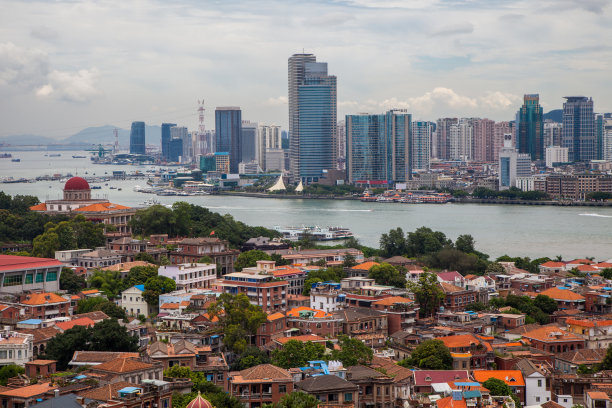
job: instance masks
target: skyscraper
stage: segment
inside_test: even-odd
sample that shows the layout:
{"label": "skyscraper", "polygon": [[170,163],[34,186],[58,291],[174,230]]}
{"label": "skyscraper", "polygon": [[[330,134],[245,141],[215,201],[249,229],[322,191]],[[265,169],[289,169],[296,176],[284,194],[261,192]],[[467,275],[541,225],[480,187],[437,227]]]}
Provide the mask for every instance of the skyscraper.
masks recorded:
{"label": "skyscraper", "polygon": [[604,118],[604,126],[603,143],[602,141],[603,147],[603,160],[612,161],[612,118]]}
{"label": "skyscraper", "polygon": [[503,122],[496,122],[494,126],[493,145],[493,152],[492,161],[497,162],[499,158],[499,154],[500,150],[504,147],[504,137],[506,134],[510,134],[511,142],[511,146],[513,145],[515,137],[515,131],[516,127],[510,122],[505,121]]}
{"label": "skyscraper", "polygon": [[451,125],[459,123],[457,118],[441,118],[437,120],[436,135],[436,142],[437,158],[443,160],[450,160],[450,129]]}
{"label": "skyscraper", "polygon": [[506,134],[504,137],[504,146],[499,153],[499,190],[505,190],[516,186],[516,179],[519,177],[527,177],[531,175],[531,156],[528,154],[520,154],[512,145],[512,134]]}
{"label": "skyscraper", "polygon": [[484,162],[490,162],[494,161],[494,137],[495,121],[488,119],[478,119],[473,122],[473,144],[474,146],[473,157],[475,161]]}
{"label": "skyscraper", "polygon": [[192,139],[191,135],[186,127],[181,127],[175,126],[170,128],[171,136],[171,140],[178,139],[182,140],[182,151],[180,155],[182,163],[187,163],[191,162],[193,154],[193,150]]}
{"label": "skyscraper", "polygon": [[279,150],[282,149],[282,133],[279,125],[261,125],[259,129],[259,143],[260,143],[258,152],[259,156],[258,161],[261,168],[265,170],[267,168],[266,159],[266,155],[269,149]]}
{"label": "skyscraper", "polygon": [[544,122],[544,144],[545,148],[553,146],[561,146],[561,142],[562,124],[551,120],[547,118]]}
{"label": "skyscraper", "polygon": [[260,141],[259,127],[257,123],[244,120],[242,122],[241,151],[242,162],[246,163],[256,161],[259,163],[260,153],[259,155]]}
{"label": "skyscraper", "polygon": [[317,181],[324,169],[336,169],[336,150],[335,146],[336,132],[337,104],[336,77],[328,75],[327,63],[316,62],[316,57],[311,54],[296,54],[288,59],[288,74],[290,145],[291,173],[294,179],[299,178],[306,182]]}
{"label": "skyscraper", "polygon": [[539,103],[539,94],[526,94],[524,97],[524,103],[517,114],[517,148],[520,153],[528,153],[533,161],[541,161],[545,160],[544,149],[544,139],[543,112],[541,105]]}
{"label": "skyscraper", "polygon": [[595,114],[595,122],[596,144],[596,160],[603,160],[603,150],[604,136],[605,118],[604,114]]}
{"label": "skyscraper", "polygon": [[175,138],[170,140],[169,146],[168,159],[169,162],[173,162],[175,163],[182,162],[183,148],[183,140],[180,138]]}
{"label": "skyscraper", "polygon": [[145,129],[145,122],[132,122],[131,126],[130,139],[130,154],[139,154],[143,155],[146,154]]}
{"label": "skyscraper", "polygon": [[593,102],[592,98],[580,96],[574,96],[570,97],[565,97],[566,101],[563,105],[562,147],[567,147],[569,150],[569,159],[571,162],[582,161],[588,161],[596,159],[596,147],[595,120],[593,110]]}
{"label": "skyscraper", "polygon": [[411,115],[399,110],[393,110],[383,114],[363,114],[346,116],[346,138],[347,160],[346,165],[348,182],[352,183],[365,184],[385,184],[395,182],[403,182],[411,178],[412,169],[411,146]]}
{"label": "skyscraper", "polygon": [[216,133],[215,144],[217,152],[229,152],[229,169],[230,173],[238,173],[238,165],[242,160],[241,139],[242,141],[242,126],[241,111],[239,107],[217,107],[215,113],[215,128]]}
{"label": "skyscraper", "polygon": [[168,160],[170,156],[170,147],[171,135],[170,128],[171,128],[177,125],[173,123],[161,123],[161,139],[162,157],[164,160]]}
{"label": "skyscraper", "polygon": [[450,143],[449,160],[468,161],[473,160],[473,123],[474,119],[468,118],[461,118],[457,123],[451,125],[449,135]]}
{"label": "skyscraper", "polygon": [[411,130],[412,134],[412,170],[426,171],[430,168],[431,145],[430,146],[433,123],[426,121],[413,121]]}

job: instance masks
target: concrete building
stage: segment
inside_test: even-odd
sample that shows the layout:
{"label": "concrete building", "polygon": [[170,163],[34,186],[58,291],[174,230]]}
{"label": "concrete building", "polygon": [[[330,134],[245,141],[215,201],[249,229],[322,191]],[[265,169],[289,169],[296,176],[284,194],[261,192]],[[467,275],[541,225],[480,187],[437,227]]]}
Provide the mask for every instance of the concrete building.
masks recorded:
{"label": "concrete building", "polygon": [[146,154],[145,124],[145,122],[132,122],[131,126],[130,137],[130,154],[138,154],[142,155]]}
{"label": "concrete building", "polygon": [[474,131],[472,120],[467,118],[461,118],[458,123],[451,125],[449,134],[450,138],[450,149],[449,160],[464,161],[472,161],[474,156],[473,151],[473,129]]}
{"label": "concrete building", "polygon": [[259,165],[261,156],[262,156],[260,151],[261,147],[261,140],[260,129],[258,123],[246,120],[242,120],[241,139],[240,145],[241,151],[241,163],[257,162]]}
{"label": "concrete building", "polygon": [[515,138],[516,128],[512,122],[496,122],[494,126],[492,160],[493,162],[497,162],[499,159],[499,153],[504,146],[504,136],[510,133],[511,137],[511,145],[514,146],[515,144]]}
{"label": "concrete building", "polygon": [[223,292],[235,295],[239,293],[245,294],[249,299],[252,304],[261,306],[264,312],[276,312],[287,308],[287,302],[288,282],[284,280],[275,280],[274,276],[270,275],[243,273],[236,272],[224,275],[222,280],[217,283],[223,290]]}
{"label": "concrete building", "polygon": [[184,263],[184,264],[160,266],[158,270],[158,275],[167,277],[173,279],[176,283],[177,290],[197,289],[206,289],[211,288],[211,284],[216,278],[216,264],[196,263]]}
{"label": "concrete building", "polygon": [[566,101],[563,105],[562,147],[568,148],[569,161],[588,161],[596,159],[596,147],[595,118],[593,108],[593,102],[592,98],[581,96],[573,96],[569,97],[565,97]]}
{"label": "concrete building", "polygon": [[58,291],[61,272],[63,266],[62,262],[55,259],[17,256],[11,255],[0,255],[0,292],[18,294],[28,291],[41,290],[51,292]]}
{"label": "concrete building", "polygon": [[561,146],[562,124],[548,119],[544,121],[544,147]]}
{"label": "concrete building", "polygon": [[517,177],[527,177],[531,175],[531,156],[528,154],[520,154],[515,148],[511,147],[511,142],[510,135],[506,135],[505,144],[499,154],[499,189],[502,190],[516,186],[516,181]]}
{"label": "concrete building", "polygon": [[517,114],[517,141],[516,146],[519,153],[529,154],[532,161],[540,161],[544,160],[544,142],[543,135],[544,131],[543,122],[543,109],[539,102],[539,94],[526,94],[524,97],[524,102]]}
{"label": "concrete building", "polygon": [[428,171],[430,166],[431,148],[431,143],[433,128],[433,123],[426,121],[415,121],[411,123],[412,138],[411,154],[412,158],[412,171]]}
{"label": "concrete building", "polygon": [[215,112],[216,152],[225,152],[229,153],[229,172],[236,174],[238,171],[238,165],[242,160],[242,122],[241,111],[239,107],[217,107]]}
{"label": "concrete building", "polygon": [[32,360],[33,356],[33,334],[24,334],[19,332],[11,331],[9,326],[5,326],[4,331],[0,336],[0,366],[12,364],[18,365],[23,367],[28,362]]}
{"label": "concrete building", "polygon": [[187,128],[185,127],[175,126],[170,128],[171,140],[182,140],[182,146],[181,163],[188,163],[192,161],[193,155],[193,147],[192,138]]}
{"label": "concrete building", "polygon": [[474,160],[480,162],[494,162],[494,149],[495,121],[488,119],[478,119],[473,122],[473,133],[474,155]]}
{"label": "concrete building", "polygon": [[451,156],[450,155],[450,129],[452,125],[456,125],[458,122],[458,118],[442,118],[438,119],[436,129],[436,158],[443,160],[449,160]]}
{"label": "concrete building", "polygon": [[346,303],[346,297],[341,291],[341,286],[339,283],[327,282],[323,282],[319,283],[316,283],[310,292],[310,308],[321,310],[329,313],[341,309]]}
{"label": "concrete building", "polygon": [[569,149],[566,147],[552,146],[546,148],[546,167],[550,168],[554,167],[554,164],[559,163],[568,163],[569,159]]}
{"label": "concrete building", "polygon": [[136,285],[121,292],[121,300],[120,305],[129,316],[136,316],[140,315],[149,316],[153,313],[154,309],[147,303],[143,297],[144,285]]}

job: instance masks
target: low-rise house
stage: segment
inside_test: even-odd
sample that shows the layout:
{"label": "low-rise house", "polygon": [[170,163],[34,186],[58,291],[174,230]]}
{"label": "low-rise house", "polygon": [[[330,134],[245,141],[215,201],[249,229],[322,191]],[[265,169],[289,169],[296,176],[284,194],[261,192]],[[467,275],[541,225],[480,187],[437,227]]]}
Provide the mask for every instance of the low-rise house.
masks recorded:
{"label": "low-rise house", "polygon": [[451,352],[453,356],[453,368],[458,369],[483,368],[491,367],[493,365],[495,356],[490,343],[475,335],[471,334],[465,334],[463,335],[454,335],[436,338],[445,344]]}
{"label": "low-rise house", "polygon": [[11,364],[22,366],[33,358],[33,335],[12,331],[5,328],[4,332],[0,333],[0,366]]}
{"label": "low-rise house", "polygon": [[143,297],[144,290],[144,284],[132,286],[121,293],[121,306],[129,316],[137,316],[141,315],[148,316],[154,312],[154,308],[149,305]]}
{"label": "low-rise house", "polygon": [[442,283],[443,282],[462,288],[466,287],[465,283],[465,279],[459,272],[455,271],[449,271],[445,272],[440,272],[436,273],[438,282]]}
{"label": "low-rise house", "polygon": [[228,386],[230,395],[237,397],[247,407],[256,407],[265,404],[270,404],[277,403],[284,395],[289,394],[294,390],[293,378],[288,371],[270,364],[262,364],[237,372],[231,372],[229,375],[229,381]]}
{"label": "low-rise house", "polygon": [[380,263],[371,261],[367,261],[353,266],[347,270],[348,278],[360,277],[367,278],[369,275],[369,270],[374,266],[380,265]]}
{"label": "low-rise house", "polygon": [[526,397],[526,387],[524,378],[520,370],[474,370],[472,373],[474,379],[481,384],[492,378],[504,381],[517,396],[523,405],[525,405]]}
{"label": "low-rise house", "polygon": [[310,377],[296,383],[295,386],[297,390],[303,391],[316,397],[321,402],[320,406],[325,407],[335,405],[346,407],[359,407],[359,387],[355,384],[334,375],[320,375]]}
{"label": "low-rise house", "polygon": [[3,408],[21,408],[34,405],[38,401],[42,401],[49,398],[45,395],[50,391],[54,390],[55,386],[48,382],[46,382],[13,389],[7,389],[3,387],[4,389],[0,390],[0,398]]}
{"label": "low-rise house", "polygon": [[197,238],[186,238],[176,243],[177,247],[175,251],[171,252],[169,257],[172,264],[191,263],[197,263],[203,257],[207,256],[212,258],[214,264],[219,265],[219,272],[218,276],[234,272],[234,264],[240,252],[239,250],[231,249],[228,241],[218,239],[209,237],[199,237]]}
{"label": "low-rise house", "polygon": [[359,401],[355,407],[364,408],[371,406],[391,408],[396,406],[396,400],[393,394],[393,380],[390,376],[371,368],[361,365],[348,367],[347,374],[347,381],[351,382],[359,387]]}
{"label": "low-rise house", "polygon": [[[109,407],[118,408],[165,407],[171,407],[172,383],[164,381],[147,379],[136,385],[125,382],[110,384],[82,394],[88,400],[98,401]],[[109,395],[112,398],[106,399]]]}
{"label": "low-rise house", "polygon": [[119,272],[122,279],[126,278],[130,270],[131,269],[138,266],[151,267],[157,267],[157,265],[144,261],[133,261],[129,262],[122,262],[103,268],[99,269],[103,271],[108,271]]}
{"label": "low-rise house", "polygon": [[346,255],[351,254],[357,262],[363,262],[364,257],[362,251],[354,248],[332,249],[309,249],[299,250],[291,248],[289,249],[270,250],[264,251],[270,255],[277,254],[284,259],[289,261],[294,265],[300,264],[303,265],[314,264],[323,260],[327,263],[334,262],[343,262]]}
{"label": "low-rise house", "polygon": [[55,336],[60,333],[60,330],[54,326],[44,327],[33,329],[18,329],[19,333],[28,334],[33,336],[32,345],[33,343],[32,353],[32,357],[35,358],[40,354],[44,354],[48,341]]}
{"label": "low-rise house", "polygon": [[390,296],[372,303],[371,308],[382,312],[387,315],[388,333],[390,335],[399,331],[412,332],[415,324],[417,315],[419,308],[413,300],[399,296]]}
{"label": "low-rise house", "polygon": [[584,310],[584,306],[585,300],[584,296],[567,289],[562,289],[558,287],[553,287],[548,289],[541,292],[541,294],[550,297],[556,301],[559,309],[571,309]]}
{"label": "low-rise house", "polygon": [[595,349],[608,348],[612,343],[612,320],[573,319],[569,318],[565,322],[568,332],[578,334],[583,336],[586,344],[586,348]]}
{"label": "low-rise house", "polygon": [[341,326],[342,322],[340,318],[336,317],[332,314],[324,311],[305,307],[300,307],[289,310],[286,317],[286,327],[290,329],[293,328],[298,330],[300,334],[314,334],[323,337],[330,337],[334,338],[341,333]]}
{"label": "low-rise house", "polygon": [[581,366],[588,368],[592,368],[602,362],[607,352],[607,348],[603,349],[582,349],[556,354],[554,360],[554,368],[563,373],[576,374],[578,368]]}
{"label": "low-rise house", "polygon": [[356,277],[351,277],[345,278],[341,280],[341,289],[348,292],[357,291],[362,287],[367,286],[371,286],[375,284],[375,280],[372,278],[358,276]]}
{"label": "low-rise house", "polygon": [[339,310],[333,313],[334,316],[342,321],[342,333],[349,336],[357,336],[367,334],[375,334],[380,335],[386,338],[388,331],[387,315],[382,312],[368,308],[346,308],[348,309]]}
{"label": "low-rise house", "polygon": [[184,264],[160,266],[158,270],[158,275],[167,277],[174,280],[176,284],[177,290],[200,289],[210,289],[213,281],[217,279],[216,264],[196,263],[189,264],[185,263]]}
{"label": "low-rise house", "polygon": [[320,282],[313,284],[310,293],[310,307],[314,309],[321,310],[328,313],[338,310],[346,304],[346,295],[341,290],[341,286],[339,283],[331,282]]}
{"label": "low-rise house", "polygon": [[554,353],[559,353],[581,349],[585,348],[585,341],[583,337],[566,331],[561,329],[557,326],[544,326],[530,331],[523,334],[522,337],[527,340],[531,346],[537,349]]}
{"label": "low-rise house", "polygon": [[612,400],[606,392],[598,391],[587,391],[586,394],[586,401],[585,399],[586,404],[585,408],[612,408]]}
{"label": "low-rise house", "polygon": [[139,353],[135,352],[112,352],[90,351],[77,350],[73,354],[73,356],[68,365],[73,367],[88,366],[94,366],[120,359],[130,358],[137,359],[139,358]]}
{"label": "low-rise house", "polygon": [[549,261],[539,265],[540,274],[541,273],[546,274],[550,274],[559,273],[565,271],[565,266],[567,265],[563,262],[559,261]]}
{"label": "low-rise house", "polygon": [[125,381],[139,384],[144,380],[148,379],[155,380],[161,380],[163,377],[163,366],[160,362],[148,363],[132,358],[120,358],[122,357],[96,365],[90,368],[87,372],[97,376],[101,379],[107,382]]}
{"label": "low-rise house", "polygon": [[549,365],[539,362],[535,362],[528,359],[522,359],[516,365],[516,369],[520,370],[523,375],[525,383],[525,403],[527,406],[538,405],[551,400],[551,386],[550,382],[551,372],[548,368],[553,368]]}
{"label": "low-rise house", "polygon": [[62,333],[76,326],[91,327],[95,326],[95,322],[91,319],[87,317],[82,317],[63,322],[59,322],[54,325],[62,332]]}
{"label": "low-rise house", "polygon": [[96,250],[81,254],[78,255],[77,260],[77,265],[83,267],[87,268],[89,270],[102,268],[113,265],[118,264],[122,262],[122,257],[120,254],[113,251],[102,248],[97,248]]}
{"label": "low-rise house", "polygon": [[280,266],[271,271],[271,273],[276,279],[280,279],[285,280],[289,283],[287,291],[289,295],[301,295],[304,290],[304,285],[307,275],[307,271],[303,270],[293,267],[287,266]]}
{"label": "low-rise house", "polygon": [[467,370],[413,370],[412,388],[413,386],[412,394],[427,394],[433,392],[432,384],[445,383],[457,380],[470,378]]}
{"label": "low-rise house", "polygon": [[25,315],[30,318],[43,320],[52,318],[69,316],[70,301],[52,292],[46,292],[42,293],[22,294],[19,301],[19,305],[22,309]]}
{"label": "low-rise house", "polygon": [[20,315],[20,309],[15,306],[3,304],[0,304],[0,323],[12,325],[16,324],[19,319]]}
{"label": "low-rise house", "polygon": [[445,309],[453,312],[466,310],[466,306],[476,302],[480,302],[484,304],[488,304],[488,291],[478,291],[466,289],[447,282],[438,283],[445,295],[444,304]]}
{"label": "low-rise house", "polygon": [[374,356],[370,364],[370,367],[384,370],[384,372],[392,378],[392,393],[395,402],[395,406],[403,406],[410,398],[410,386],[413,375],[413,371],[407,368],[399,366],[393,359]]}

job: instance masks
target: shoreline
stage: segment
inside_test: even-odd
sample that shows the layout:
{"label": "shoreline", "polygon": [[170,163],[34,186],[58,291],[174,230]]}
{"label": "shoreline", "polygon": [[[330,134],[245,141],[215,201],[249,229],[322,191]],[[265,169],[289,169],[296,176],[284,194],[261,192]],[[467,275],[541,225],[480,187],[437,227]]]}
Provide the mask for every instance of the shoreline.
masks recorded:
{"label": "shoreline", "polygon": [[[549,200],[543,201],[510,199],[512,200],[496,199],[462,198],[455,198],[450,202],[461,204],[485,204],[508,205],[546,206],[565,206],[588,207],[612,207],[612,201],[602,202],[570,201],[553,201]],[[275,199],[286,199],[325,200],[360,201],[360,197],[342,196],[303,195],[289,194],[276,194],[240,192],[219,191],[213,195],[233,196],[237,196],[254,198]],[[401,203],[393,203],[396,204],[403,204]]]}

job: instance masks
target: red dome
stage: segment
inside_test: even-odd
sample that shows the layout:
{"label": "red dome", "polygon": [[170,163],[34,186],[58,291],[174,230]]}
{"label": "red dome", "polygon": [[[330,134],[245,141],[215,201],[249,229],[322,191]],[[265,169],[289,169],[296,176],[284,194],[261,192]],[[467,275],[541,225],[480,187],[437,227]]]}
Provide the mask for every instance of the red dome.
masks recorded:
{"label": "red dome", "polygon": [[86,180],[80,177],[71,177],[66,183],[64,187],[64,190],[70,190],[68,191],[79,190],[90,190],[90,186]]}
{"label": "red dome", "polygon": [[214,408],[212,404],[201,396],[200,392],[198,392],[198,396],[187,405],[186,408]]}

